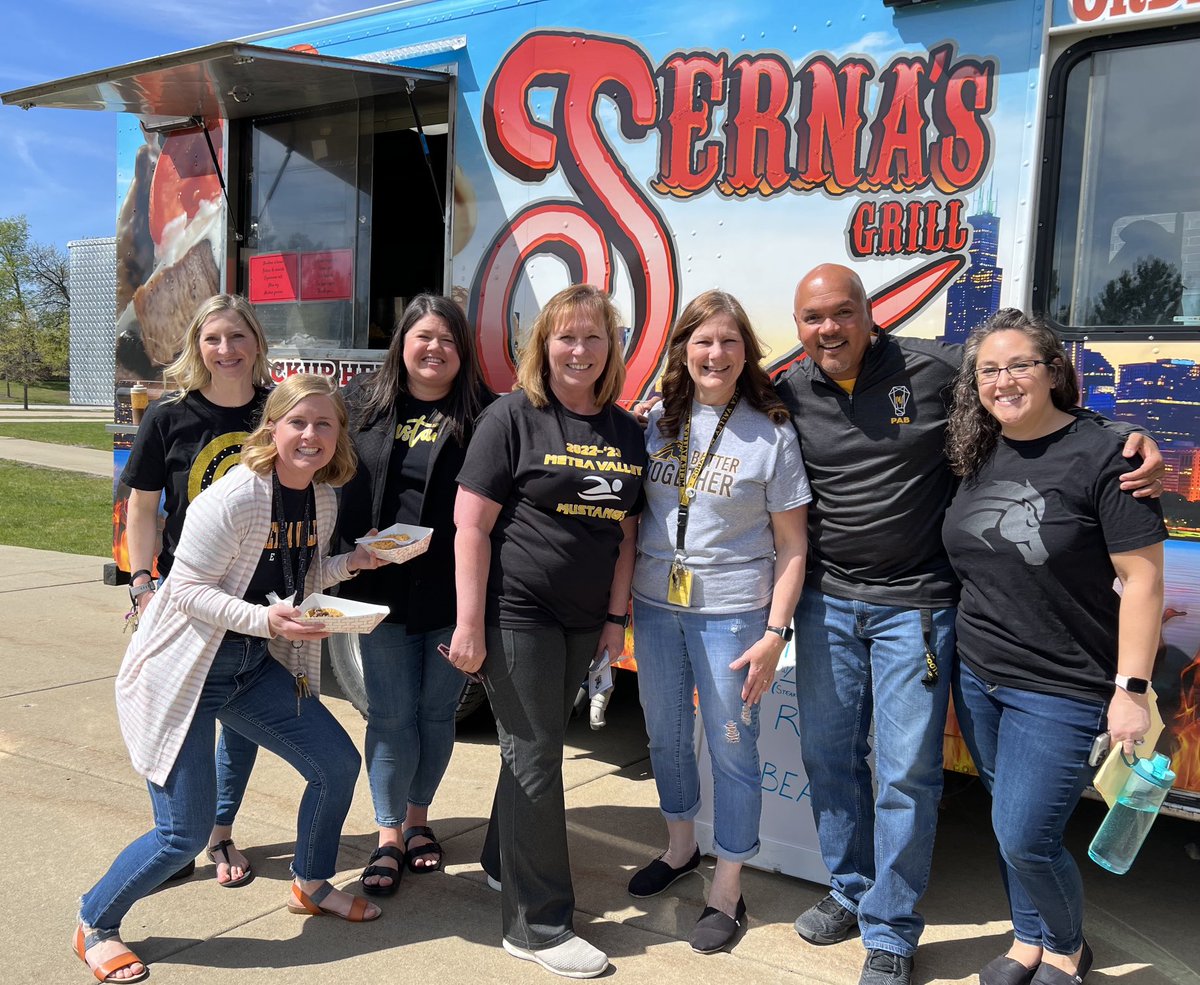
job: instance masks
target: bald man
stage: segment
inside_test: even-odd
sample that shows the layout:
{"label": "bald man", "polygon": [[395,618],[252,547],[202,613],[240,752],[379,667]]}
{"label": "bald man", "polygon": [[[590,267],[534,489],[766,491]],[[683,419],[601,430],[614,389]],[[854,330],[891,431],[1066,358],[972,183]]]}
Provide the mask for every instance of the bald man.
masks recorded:
{"label": "bald man", "polygon": [[[809,555],[806,585],[795,615],[797,698],[805,763],[823,859],[832,876],[831,893],[795,921],[796,932],[811,944],[833,944],[860,930],[867,953],[859,985],[910,985],[914,954],[925,923],[915,908],[927,885],[942,784],[942,745],[955,643],[954,620],[959,588],[942,545],[941,526],[956,485],[943,451],[952,382],[961,362],[961,347],[931,340],[887,335],[874,326],[869,299],[857,274],[845,267],[826,263],[809,272],[795,288],[794,313],[798,336],[808,356],[777,381],[777,390],[794,417],[814,498],[809,508]],[[1160,492],[1161,455],[1146,435],[1128,436],[1124,454],[1143,454],[1144,465],[1122,477],[1123,489]],[[867,758],[872,720],[878,795],[873,794]]]}

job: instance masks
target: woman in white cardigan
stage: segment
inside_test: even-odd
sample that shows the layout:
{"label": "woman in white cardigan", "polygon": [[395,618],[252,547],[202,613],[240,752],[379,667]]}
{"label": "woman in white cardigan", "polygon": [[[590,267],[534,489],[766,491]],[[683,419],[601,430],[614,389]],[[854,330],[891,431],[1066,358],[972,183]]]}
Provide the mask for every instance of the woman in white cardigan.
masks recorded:
{"label": "woman in white cardigan", "polygon": [[82,899],[74,949],[101,982],[136,982],[148,977],[148,970],[118,938],[120,922],[132,905],[204,848],[216,808],[214,745],[216,720],[291,763],[308,782],[300,804],[290,910],[360,921],[378,918],[379,908],[330,886],[343,822],[349,808],[361,759],[350,738],[319,700],[321,625],[297,621],[302,613],[289,602],[267,604],[268,592],[296,599],[383,563],[358,545],[351,554],[325,556],[337,513],[333,488],[353,475],[356,460],[346,433],[346,412],[341,397],[325,378],[297,374],[271,392],[260,427],[243,443],[242,462],[190,504],[171,573],[145,611],[120,668],[115,689],[120,725],[136,771],[148,780],[156,827],[126,847],[98,883]]}

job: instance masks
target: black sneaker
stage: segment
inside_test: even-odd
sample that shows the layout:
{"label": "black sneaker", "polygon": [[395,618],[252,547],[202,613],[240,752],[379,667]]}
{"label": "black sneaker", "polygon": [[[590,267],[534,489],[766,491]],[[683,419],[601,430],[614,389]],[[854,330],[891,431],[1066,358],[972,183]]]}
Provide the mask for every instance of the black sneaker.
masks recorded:
{"label": "black sneaker", "polygon": [[872,949],[867,951],[867,955],[859,981],[859,985],[911,985],[911,980],[914,961],[912,957],[905,957],[885,951]]}
{"label": "black sneaker", "polygon": [[828,893],[822,900],[799,916],[794,923],[794,927],[799,936],[810,943],[818,945],[827,945],[840,942],[848,938],[857,927],[858,923],[857,915],[838,902],[832,895]]}
{"label": "black sneaker", "polygon": [[692,857],[681,867],[673,868],[660,857],[647,865],[633,875],[628,886],[628,893],[635,898],[648,898],[659,894],[681,877],[693,871],[700,865],[701,857],[698,846]]}

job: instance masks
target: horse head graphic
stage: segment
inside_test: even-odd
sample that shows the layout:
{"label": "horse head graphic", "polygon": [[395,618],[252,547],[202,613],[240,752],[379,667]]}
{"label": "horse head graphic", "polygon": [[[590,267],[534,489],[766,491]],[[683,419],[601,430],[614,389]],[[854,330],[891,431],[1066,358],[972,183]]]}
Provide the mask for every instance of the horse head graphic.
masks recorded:
{"label": "horse head graphic", "polygon": [[963,529],[992,547],[985,535],[989,530],[1016,547],[1027,564],[1035,566],[1042,565],[1049,557],[1040,535],[1040,528],[1045,506],[1044,497],[1027,481],[1023,483],[995,480],[984,487],[972,510],[962,523]]}

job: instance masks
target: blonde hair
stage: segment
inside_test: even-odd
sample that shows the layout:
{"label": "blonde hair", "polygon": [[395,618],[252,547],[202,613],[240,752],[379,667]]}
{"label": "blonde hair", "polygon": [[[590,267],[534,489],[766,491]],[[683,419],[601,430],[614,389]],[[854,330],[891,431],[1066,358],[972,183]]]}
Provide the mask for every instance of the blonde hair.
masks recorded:
{"label": "blonde hair", "polygon": [[163,372],[164,387],[179,391],[170,396],[169,400],[182,400],[188,392],[202,389],[211,383],[211,374],[204,364],[199,343],[201,331],[209,317],[224,312],[232,312],[241,318],[254,335],[257,343],[257,351],[252,369],[252,385],[263,388],[271,386],[270,371],[266,356],[268,347],[264,332],[251,305],[241,295],[217,294],[202,302],[194,314],[185,333],[183,348],[180,354]]}
{"label": "blonde hair", "polygon": [[602,408],[611,405],[620,397],[626,374],[621,333],[621,316],[608,295],[593,285],[583,284],[569,287],[557,293],[539,312],[520,351],[517,373],[517,385],[524,390],[533,406],[543,408],[549,405],[549,373],[547,346],[553,330],[581,311],[594,318],[605,330],[608,342],[605,368],[594,388],[596,402]]}
{"label": "blonde hair", "polygon": [[278,453],[274,440],[274,425],[281,420],[301,401],[311,396],[325,396],[330,398],[335,408],[339,425],[339,429],[333,458],[314,475],[314,482],[338,486],[343,485],[356,473],[357,457],[348,433],[348,419],[345,403],[335,383],[330,378],[309,374],[294,374],[269,393],[264,407],[261,424],[243,441],[240,462],[262,477],[270,473]]}

